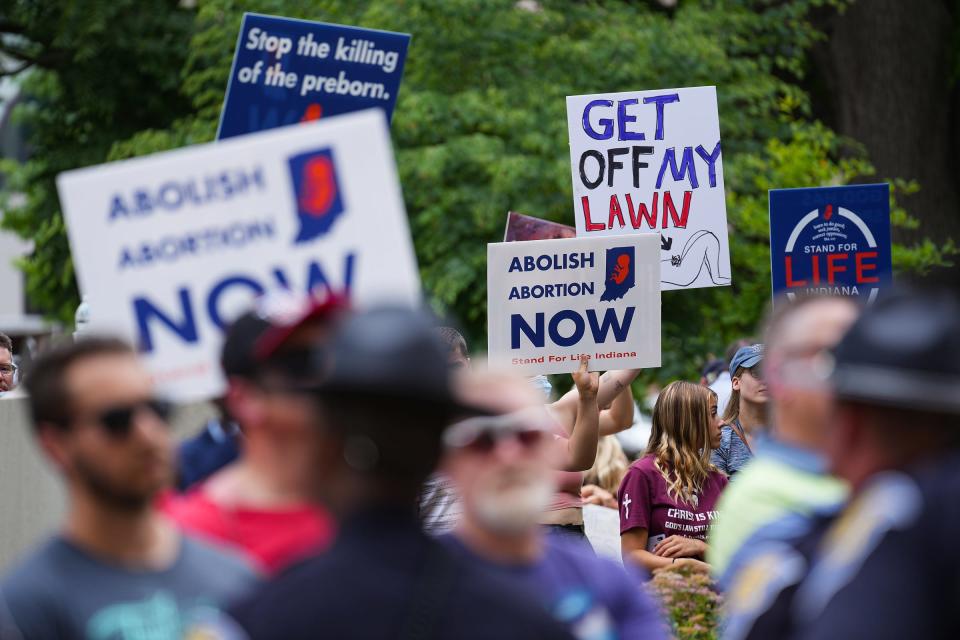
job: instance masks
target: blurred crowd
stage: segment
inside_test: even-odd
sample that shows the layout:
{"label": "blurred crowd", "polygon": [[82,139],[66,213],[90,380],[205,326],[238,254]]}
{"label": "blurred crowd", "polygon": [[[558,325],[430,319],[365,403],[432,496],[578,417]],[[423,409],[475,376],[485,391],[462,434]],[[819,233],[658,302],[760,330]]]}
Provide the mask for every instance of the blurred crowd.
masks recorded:
{"label": "blurred crowd", "polygon": [[[960,303],[952,292],[905,290],[887,291],[866,307],[854,299],[825,296],[778,300],[754,338],[732,343],[723,359],[708,359],[699,380],[671,382],[657,392],[648,419],[637,411],[632,389],[640,370],[595,372],[583,357],[567,391],[558,397],[546,376],[523,379],[473,361],[465,337],[426,312],[392,307],[354,310],[342,299],[263,298],[229,327],[220,357],[227,390],[216,402],[220,414],[183,442],[175,442],[169,426],[173,406],[158,395],[133,347],[114,337],[88,336],[46,349],[21,377],[10,340],[0,333],[0,393],[24,394],[31,409],[36,443],[63,481],[69,507],[58,531],[23,557],[0,584],[0,639],[67,638],[161,640],[180,638],[576,638],[580,640],[671,637],[702,624],[704,612],[684,608],[649,585],[652,577],[676,575],[716,596],[718,624],[707,632],[723,638],[960,638],[960,554],[952,537],[960,528]],[[647,423],[646,447],[632,448],[630,436]]]}

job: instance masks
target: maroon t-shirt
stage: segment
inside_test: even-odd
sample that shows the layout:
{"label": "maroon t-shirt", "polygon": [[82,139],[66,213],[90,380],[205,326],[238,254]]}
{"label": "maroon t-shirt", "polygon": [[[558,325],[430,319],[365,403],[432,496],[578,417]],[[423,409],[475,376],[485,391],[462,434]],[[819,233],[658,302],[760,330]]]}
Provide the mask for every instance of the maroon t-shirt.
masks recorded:
{"label": "maroon t-shirt", "polygon": [[729,480],[722,472],[713,472],[708,476],[701,491],[693,505],[674,500],[669,496],[667,483],[660,471],[654,466],[654,455],[646,455],[631,465],[622,481],[618,493],[621,534],[635,528],[643,528],[648,530],[648,552],[652,550],[661,539],[674,535],[706,540],[710,526],[717,517],[715,508],[720,494]]}

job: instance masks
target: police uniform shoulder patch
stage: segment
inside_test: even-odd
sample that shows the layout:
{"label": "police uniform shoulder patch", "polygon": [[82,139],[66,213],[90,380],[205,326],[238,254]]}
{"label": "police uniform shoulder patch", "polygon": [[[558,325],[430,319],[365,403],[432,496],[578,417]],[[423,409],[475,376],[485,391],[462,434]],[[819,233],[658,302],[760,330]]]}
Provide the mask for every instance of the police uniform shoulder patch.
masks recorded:
{"label": "police uniform shoulder patch", "polygon": [[915,522],[921,511],[923,498],[915,482],[907,475],[895,471],[878,475],[847,507],[826,533],[818,549],[808,577],[798,591],[795,603],[795,611],[799,620],[810,620],[816,618],[835,594],[855,577],[866,560],[889,532],[907,528]]}
{"label": "police uniform shoulder patch", "polygon": [[747,637],[758,617],[768,610],[773,603],[784,590],[798,583],[803,577],[807,563],[801,554],[789,544],[777,541],[763,542],[736,574],[726,594],[726,610],[725,628],[723,637],[727,640],[735,640]]}

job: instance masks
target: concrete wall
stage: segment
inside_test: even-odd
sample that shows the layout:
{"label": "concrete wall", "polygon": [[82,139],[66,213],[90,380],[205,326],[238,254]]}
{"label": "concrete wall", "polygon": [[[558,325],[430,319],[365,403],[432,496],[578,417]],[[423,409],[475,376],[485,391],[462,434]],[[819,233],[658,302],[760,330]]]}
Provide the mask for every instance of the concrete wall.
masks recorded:
{"label": "concrete wall", "polygon": [[[43,457],[31,433],[27,401],[22,398],[5,398],[0,401],[0,576],[24,552],[55,530],[63,517],[65,505],[62,486],[49,463]],[[209,404],[198,404],[181,408],[174,417],[173,426],[175,435],[179,438],[194,432],[215,413]]]}
{"label": "concrete wall", "polygon": [[52,531],[62,516],[64,505],[63,492],[50,467],[42,457],[31,433],[27,404],[24,399],[2,399],[0,403],[0,574],[4,571],[15,558],[45,534]]}

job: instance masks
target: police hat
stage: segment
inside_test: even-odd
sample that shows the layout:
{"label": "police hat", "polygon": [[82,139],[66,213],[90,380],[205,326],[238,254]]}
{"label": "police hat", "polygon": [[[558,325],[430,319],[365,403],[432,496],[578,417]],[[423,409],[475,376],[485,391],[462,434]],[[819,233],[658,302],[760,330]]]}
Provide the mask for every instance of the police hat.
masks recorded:
{"label": "police hat", "polygon": [[448,365],[447,349],[434,330],[437,325],[431,315],[402,307],[380,307],[354,313],[339,326],[326,348],[317,351],[315,362],[319,383],[314,390],[321,396],[352,397],[372,401],[388,401],[392,407],[415,404],[420,407],[434,409],[450,416],[488,414],[486,410],[463,403],[456,396],[453,386],[453,374]]}
{"label": "police hat", "polygon": [[867,308],[834,350],[835,363],[830,379],[838,398],[876,405],[943,413],[960,413],[960,304],[954,294],[946,292],[918,292],[896,291],[879,297],[873,305]]}

